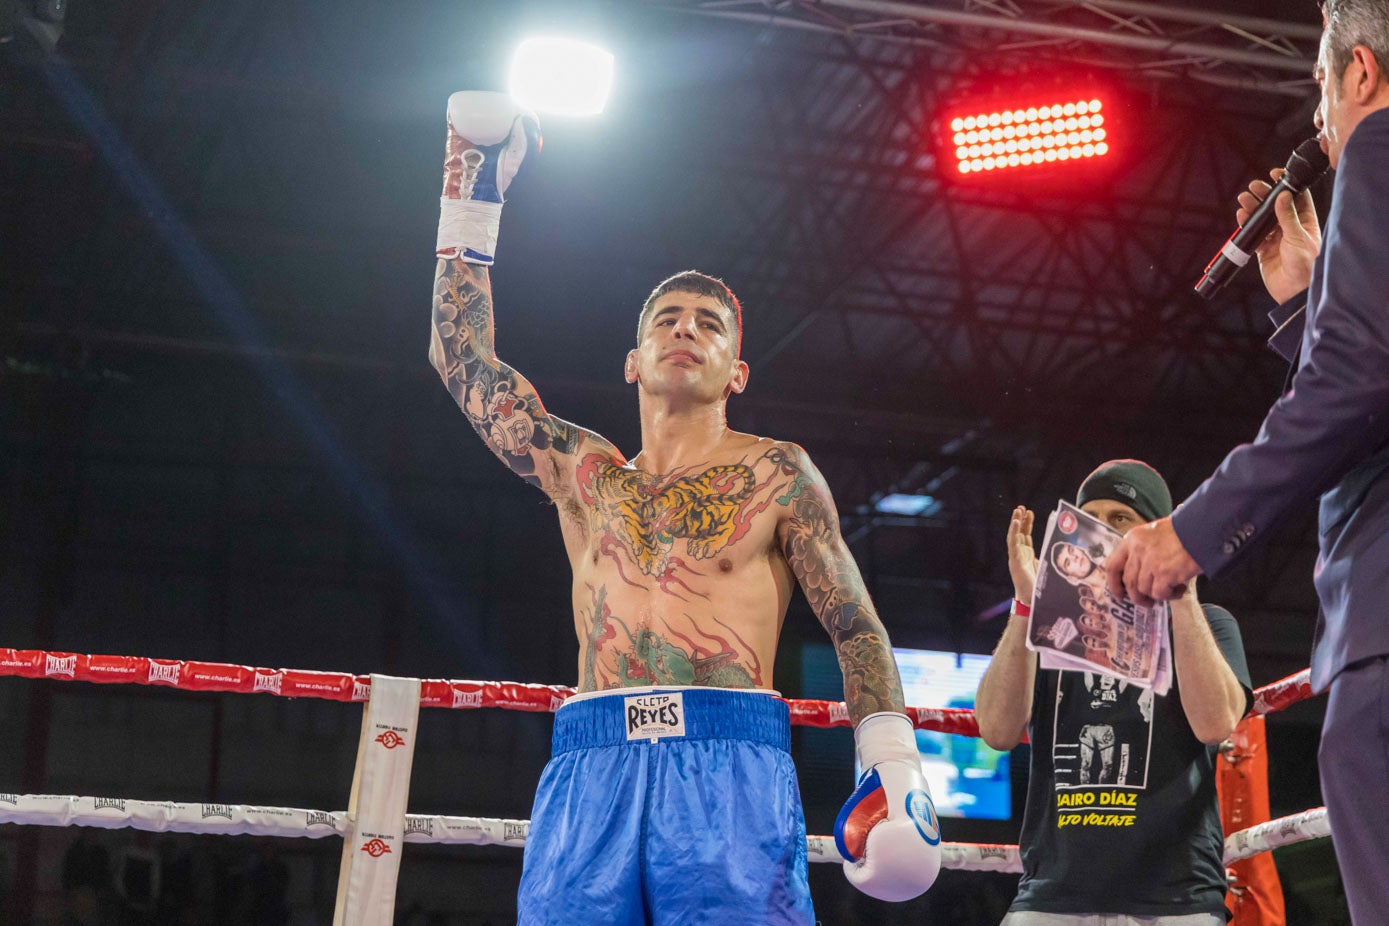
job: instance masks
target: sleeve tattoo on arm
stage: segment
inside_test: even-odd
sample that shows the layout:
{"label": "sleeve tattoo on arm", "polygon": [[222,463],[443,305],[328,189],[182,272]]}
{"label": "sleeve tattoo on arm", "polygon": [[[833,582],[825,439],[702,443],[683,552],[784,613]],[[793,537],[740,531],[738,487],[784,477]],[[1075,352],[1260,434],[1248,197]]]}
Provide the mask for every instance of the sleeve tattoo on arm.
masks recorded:
{"label": "sleeve tattoo on arm", "polygon": [[531,384],[521,375],[495,357],[490,282],[483,268],[458,260],[440,261],[433,297],[433,321],[430,358],[471,425],[498,457],[529,483],[546,490],[555,484],[555,478],[541,478],[546,467],[553,469],[546,477],[557,477],[556,462],[546,459],[551,451],[572,456],[586,432],[576,426],[548,414]]}
{"label": "sleeve tattoo on arm", "polygon": [[882,711],[903,711],[904,703],[900,680],[886,632],[869,597],[858,568],[840,534],[836,509],[825,481],[803,450],[793,445],[779,445],[765,455],[790,480],[784,493],[775,500],[789,511],[782,528],[782,549],[817,617],[833,640],[844,679],[845,699],[851,719],[856,724],[867,715]]}

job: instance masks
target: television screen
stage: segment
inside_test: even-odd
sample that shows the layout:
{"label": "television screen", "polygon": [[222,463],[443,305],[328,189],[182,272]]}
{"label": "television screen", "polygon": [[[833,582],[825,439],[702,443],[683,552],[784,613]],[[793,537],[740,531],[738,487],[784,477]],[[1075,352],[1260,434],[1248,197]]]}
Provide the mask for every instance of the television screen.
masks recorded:
{"label": "television screen", "polygon": [[[1011,817],[1010,753],[991,749],[979,738],[917,729],[916,736],[924,770],[937,811],[943,817],[1005,820]],[[908,649],[894,649],[907,705],[926,707],[973,708],[978,683],[989,663],[989,656]]]}
{"label": "television screen", "polygon": [[[1012,790],[1009,753],[992,750],[981,739],[917,730],[916,739],[937,811],[941,816],[1006,821],[1012,818]],[[989,662],[989,656],[910,649],[893,649],[903,683],[906,703],[913,706],[972,708],[978,683]],[[817,729],[799,728],[800,745],[796,760],[804,797],[809,803],[826,802],[838,809],[850,769],[857,779],[852,737],[846,728]],[[834,649],[827,644],[806,642],[801,649],[801,697],[837,700],[843,699],[843,679]]]}

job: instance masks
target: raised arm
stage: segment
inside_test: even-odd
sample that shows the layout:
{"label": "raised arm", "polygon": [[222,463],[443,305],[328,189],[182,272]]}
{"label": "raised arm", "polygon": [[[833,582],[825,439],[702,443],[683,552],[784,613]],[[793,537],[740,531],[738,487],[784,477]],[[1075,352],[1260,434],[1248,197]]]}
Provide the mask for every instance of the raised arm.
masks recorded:
{"label": "raised arm", "polygon": [[1237,623],[1227,614],[1221,614],[1223,621],[1222,632],[1227,637],[1224,648],[1233,650],[1237,657],[1238,669],[1233,665],[1215,636],[1215,630],[1197,599],[1193,582],[1186,594],[1170,603],[1173,644],[1173,665],[1177,678],[1183,711],[1196,738],[1209,745],[1218,744],[1230,736],[1252,702]]}
{"label": "raised arm", "polygon": [[819,621],[833,639],[844,680],[845,701],[854,726],[871,713],[905,711],[901,683],[886,632],[869,597],[858,568],[840,533],[838,517],[828,486],[803,449],[793,444],[779,444],[776,451],[783,474],[791,477],[788,489],[776,500],[785,509],[779,525],[779,537],[784,554]]}
{"label": "raised arm", "polygon": [[563,460],[591,441],[602,444],[603,450],[621,459],[607,442],[547,413],[530,382],[496,358],[489,267],[493,263],[504,196],[526,157],[540,149],[539,124],[535,115],[501,93],[462,91],[449,97],[440,220],[436,249],[438,258],[433,298],[433,320],[428,357],[477,433],[508,467],[557,501],[566,486],[565,475],[575,470]]}
{"label": "raised arm", "polygon": [[[1029,618],[1017,614],[1014,607],[1010,612],[1007,625],[977,690],[975,712],[981,737],[990,747],[1001,750],[1011,749],[1024,739],[1031,719],[1037,658],[1025,645]],[[1020,506],[1014,510],[1007,535],[1010,574],[1013,580],[1015,601],[1031,604],[1035,580],[1036,556],[1032,543],[1033,512]]]}
{"label": "raised arm", "polygon": [[601,438],[547,412],[529,380],[496,358],[490,281],[487,268],[455,258],[439,260],[434,289],[430,360],[477,434],[510,469],[554,498],[564,490],[566,475],[574,470],[563,458],[575,456],[585,444],[620,459],[619,453]]}

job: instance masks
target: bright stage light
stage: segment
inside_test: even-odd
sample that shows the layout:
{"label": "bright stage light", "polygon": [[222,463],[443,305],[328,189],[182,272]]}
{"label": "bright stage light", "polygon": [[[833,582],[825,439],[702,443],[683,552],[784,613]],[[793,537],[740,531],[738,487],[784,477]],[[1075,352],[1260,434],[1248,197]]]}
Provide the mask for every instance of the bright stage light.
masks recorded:
{"label": "bright stage light", "polygon": [[563,38],[532,38],[523,41],[514,54],[509,75],[510,93],[518,102],[537,111],[562,115],[595,115],[602,112],[611,89],[615,58],[608,51],[591,44]]}
{"label": "bright stage light", "polygon": [[959,173],[970,174],[1102,157],[1110,152],[1104,118],[1100,113],[1104,105],[1100,99],[1064,99],[1044,105],[960,113],[951,117],[948,122]]}

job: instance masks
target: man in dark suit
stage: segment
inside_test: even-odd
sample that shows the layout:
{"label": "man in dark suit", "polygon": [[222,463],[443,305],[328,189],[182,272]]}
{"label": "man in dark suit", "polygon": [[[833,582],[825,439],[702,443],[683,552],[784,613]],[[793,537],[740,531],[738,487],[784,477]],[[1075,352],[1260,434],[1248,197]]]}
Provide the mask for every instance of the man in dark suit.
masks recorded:
{"label": "man in dark suit", "polygon": [[[1320,552],[1314,575],[1322,610],[1311,664],[1313,688],[1330,690],[1319,761],[1336,850],[1355,923],[1383,922],[1389,906],[1389,832],[1374,813],[1360,813],[1351,805],[1380,809],[1389,802],[1389,474],[1389,200],[1389,0],[1325,0],[1325,25],[1316,74],[1322,97],[1316,119],[1324,149],[1337,173],[1323,242],[1308,197],[1279,196],[1279,227],[1258,251],[1265,282],[1287,321],[1271,343],[1300,345],[1292,387],[1271,409],[1256,439],[1232,451],[1218,469],[1171,517],[1132,530],[1107,562],[1110,587],[1142,602],[1172,598],[1199,574],[1218,574],[1284,515],[1320,495]],[[1244,194],[1240,216],[1246,218],[1258,195]]]}

